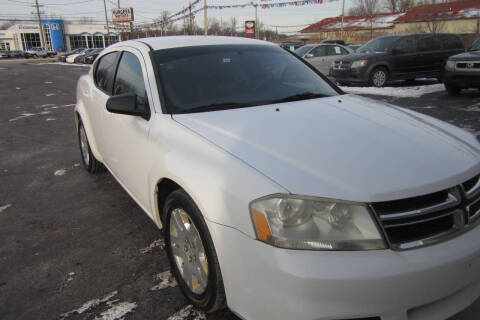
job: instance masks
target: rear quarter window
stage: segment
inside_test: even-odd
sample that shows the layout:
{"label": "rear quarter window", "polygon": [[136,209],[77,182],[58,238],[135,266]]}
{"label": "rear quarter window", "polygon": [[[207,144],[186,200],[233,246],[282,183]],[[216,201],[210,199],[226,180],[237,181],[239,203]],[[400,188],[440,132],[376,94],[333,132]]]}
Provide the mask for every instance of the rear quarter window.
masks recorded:
{"label": "rear quarter window", "polygon": [[107,94],[111,94],[112,90],[113,83],[113,79],[115,72],[116,67],[119,53],[117,52],[113,52],[105,55],[100,58],[96,66],[94,78],[96,86]]}
{"label": "rear quarter window", "polygon": [[441,34],[442,45],[443,49],[464,49],[463,44],[461,40],[458,36],[451,34],[443,34],[442,36]]}

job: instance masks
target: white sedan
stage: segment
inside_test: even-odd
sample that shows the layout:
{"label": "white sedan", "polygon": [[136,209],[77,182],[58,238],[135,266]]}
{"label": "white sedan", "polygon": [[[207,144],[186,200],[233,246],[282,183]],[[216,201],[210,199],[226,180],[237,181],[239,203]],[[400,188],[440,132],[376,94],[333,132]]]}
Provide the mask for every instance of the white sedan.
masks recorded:
{"label": "white sedan", "polygon": [[449,124],[415,112],[357,96],[345,94],[311,66],[293,54],[267,42],[231,37],[164,37],[116,43],[103,51],[88,74],[79,78],[75,115],[83,164],[90,173],[98,173],[106,167],[159,228],[163,228],[171,268],[183,293],[196,307],[210,312],[227,306],[242,318],[251,320],[376,319],[386,320],[445,319],[465,308],[480,296],[480,147],[475,136]]}

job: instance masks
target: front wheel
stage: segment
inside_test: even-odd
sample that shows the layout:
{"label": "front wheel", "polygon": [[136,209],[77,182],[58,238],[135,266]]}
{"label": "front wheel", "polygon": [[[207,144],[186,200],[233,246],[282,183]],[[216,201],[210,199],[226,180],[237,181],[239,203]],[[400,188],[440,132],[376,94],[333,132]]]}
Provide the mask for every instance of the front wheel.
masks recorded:
{"label": "front wheel", "polygon": [[388,79],[388,72],[385,68],[381,67],[377,67],[371,72],[370,77],[370,84],[376,87],[384,87]]}
{"label": "front wheel", "polygon": [[460,93],[461,89],[457,87],[451,85],[445,84],[445,87],[447,91],[450,95],[458,95]]}
{"label": "front wheel", "polygon": [[101,162],[96,159],[91,150],[86,133],[85,129],[81,121],[78,126],[78,137],[83,167],[91,174],[96,174],[105,171],[105,168]]}
{"label": "front wheel", "polygon": [[181,290],[192,305],[207,312],[212,312],[224,308],[226,304],[223,282],[220,268],[212,240],[205,222],[199,210],[190,197],[182,190],[173,191],[167,198],[164,205],[165,228],[165,243],[167,253],[173,273]]}

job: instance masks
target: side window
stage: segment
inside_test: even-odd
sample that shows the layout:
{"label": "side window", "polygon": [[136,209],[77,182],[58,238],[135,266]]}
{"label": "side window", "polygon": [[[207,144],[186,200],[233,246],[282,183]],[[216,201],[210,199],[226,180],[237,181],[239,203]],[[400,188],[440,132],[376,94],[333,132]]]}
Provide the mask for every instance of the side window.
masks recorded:
{"label": "side window", "polygon": [[327,46],[320,46],[318,47],[317,47],[310,52],[311,53],[316,57],[324,56],[326,55],[325,48]]}
{"label": "side window", "polygon": [[343,55],[349,54],[348,53],[346,50],[339,46],[328,46],[327,53],[328,56]]}
{"label": "side window", "polygon": [[459,37],[456,36],[451,34],[446,34],[442,35],[442,40],[443,48],[446,49],[463,49],[463,44]]}
{"label": "side window", "polygon": [[413,36],[409,36],[402,39],[401,39],[396,43],[395,48],[398,54],[403,54],[414,53],[416,50],[416,42],[414,37]]}
{"label": "side window", "polygon": [[136,56],[129,52],[124,52],[120,60],[120,61],[114,85],[113,94],[116,95],[128,93],[135,93],[137,97],[137,104],[138,108],[148,109],[148,102],[142,70],[140,62]]}
{"label": "side window", "polygon": [[433,51],[441,49],[440,41],[439,41],[437,36],[433,35],[420,35],[418,39],[418,50],[423,52],[428,51]]}
{"label": "side window", "polygon": [[116,64],[117,59],[119,52],[112,52],[101,57],[97,65],[95,72],[95,82],[97,86],[102,90],[109,94],[110,94],[112,87]]}

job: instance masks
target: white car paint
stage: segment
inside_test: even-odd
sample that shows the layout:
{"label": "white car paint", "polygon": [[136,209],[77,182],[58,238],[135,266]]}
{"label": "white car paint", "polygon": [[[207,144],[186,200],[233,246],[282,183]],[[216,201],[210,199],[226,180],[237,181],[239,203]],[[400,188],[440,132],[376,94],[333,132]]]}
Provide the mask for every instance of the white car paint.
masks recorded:
{"label": "white car paint", "polygon": [[76,53],[78,54],[74,54],[67,56],[66,61],[68,63],[74,63],[75,58],[83,54],[84,53]]}
{"label": "white car paint", "polygon": [[93,153],[98,160],[103,162],[113,175],[158,226],[162,227],[156,197],[157,183],[166,178],[175,181],[190,195],[204,216],[218,256],[229,308],[245,319],[349,319],[381,315],[381,320],[443,319],[466,307],[480,295],[480,227],[442,243],[409,251],[378,250],[370,251],[309,251],[281,249],[257,241],[248,208],[251,201],[267,195],[279,193],[290,193],[364,202],[392,200],[435,192],[460,184],[480,172],[480,145],[474,136],[448,124],[418,113],[360,97],[348,95],[232,110],[172,115],[163,113],[152,63],[149,57],[150,45],[155,50],[175,47],[218,44],[271,44],[250,39],[227,37],[165,37],[122,42],[105,49],[102,55],[118,50],[130,51],[140,59],[151,112],[151,119],[110,113],[105,107],[108,96],[97,88],[92,80],[94,67],[78,81],[76,114],[83,122]]}

